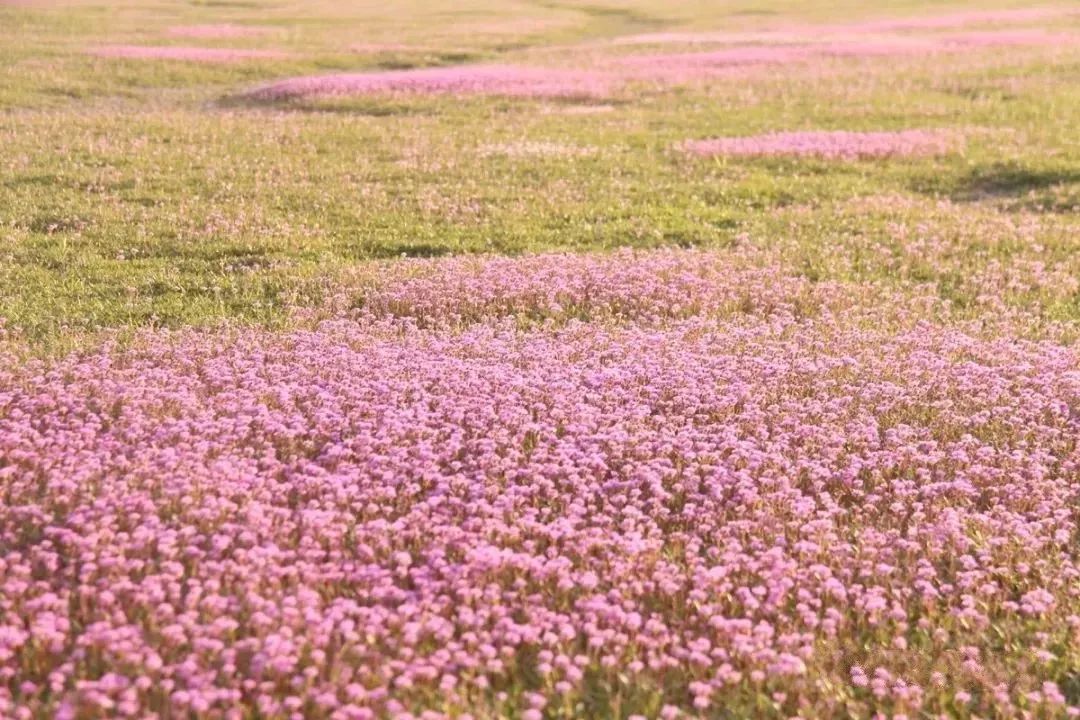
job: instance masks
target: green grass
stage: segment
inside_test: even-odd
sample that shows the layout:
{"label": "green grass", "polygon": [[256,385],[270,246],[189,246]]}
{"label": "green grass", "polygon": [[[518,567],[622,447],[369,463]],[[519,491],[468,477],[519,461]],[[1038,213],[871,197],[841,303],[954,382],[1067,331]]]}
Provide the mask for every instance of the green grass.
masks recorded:
{"label": "green grass", "polygon": [[[683,87],[631,86],[607,102],[579,103],[510,99],[417,98],[344,100],[259,108],[234,101],[238,92],[270,79],[317,72],[485,62],[528,63],[567,55],[544,46],[592,45],[621,34],[690,28],[755,28],[804,20],[847,21],[866,11],[857,2],[546,2],[395,3],[393,13],[374,2],[310,4],[129,1],[122,4],[67,3],[0,7],[0,317],[28,339],[46,341],[97,328],[198,325],[230,320],[280,325],[293,305],[318,304],[335,277],[371,259],[484,252],[509,253],[670,245],[771,250],[793,271],[818,279],[930,284],[958,304],[974,301],[980,275],[1001,265],[1020,273],[1037,261],[1056,272],[1080,275],[1080,51],[1059,49],[985,50],[947,59],[832,61],[819,70],[791,68]],[[788,129],[895,129],[912,127],[959,128],[968,135],[966,151],[947,157],[847,163],[784,159],[706,160],[687,158],[674,149],[684,139]],[[84,48],[110,43],[199,45],[282,49],[296,58],[225,65],[89,57]],[[167,26],[205,22],[252,23],[280,29],[265,36],[215,40],[171,38]],[[1080,319],[1080,297],[1045,287],[1010,294],[1017,306],[1060,319]],[[588,150],[549,157],[501,155],[489,147],[541,141]],[[933,256],[919,257],[899,235],[937,238]],[[896,13],[947,12],[937,3],[909,2]],[[384,52],[350,52],[355,43],[412,45]]]}

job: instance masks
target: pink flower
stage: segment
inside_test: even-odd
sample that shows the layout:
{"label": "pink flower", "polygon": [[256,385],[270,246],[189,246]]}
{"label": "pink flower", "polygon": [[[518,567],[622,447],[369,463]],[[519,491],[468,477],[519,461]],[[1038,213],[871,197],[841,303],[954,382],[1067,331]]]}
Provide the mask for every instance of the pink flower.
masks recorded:
{"label": "pink flower", "polygon": [[824,158],[849,160],[895,156],[912,156],[941,154],[949,151],[955,144],[956,138],[954,133],[936,130],[907,130],[899,132],[858,132],[836,131],[781,132],[755,136],[737,137],[687,142],[683,146],[686,151],[699,156],[729,155],[734,156],[815,156]]}

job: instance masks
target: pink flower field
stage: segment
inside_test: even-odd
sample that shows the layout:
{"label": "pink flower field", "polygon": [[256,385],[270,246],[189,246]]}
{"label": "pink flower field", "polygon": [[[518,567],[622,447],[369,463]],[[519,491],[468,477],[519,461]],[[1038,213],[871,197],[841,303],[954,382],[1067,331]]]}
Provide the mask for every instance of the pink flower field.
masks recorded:
{"label": "pink flower field", "polygon": [[683,147],[689,153],[705,157],[714,156],[812,156],[830,159],[886,158],[892,156],[911,156],[943,154],[954,148],[958,142],[955,133],[927,130],[907,130],[896,132],[813,131],[772,133],[754,136],[724,138],[687,142]]}
{"label": "pink flower field", "polygon": [[866,21],[842,24],[792,25],[774,29],[757,31],[671,32],[646,33],[617,37],[613,43],[619,45],[710,44],[731,44],[761,42],[808,42],[824,36],[857,36],[872,33],[890,33],[906,31],[931,31],[983,26],[1013,26],[1043,22],[1057,22],[1077,15],[1077,10],[1064,7],[1038,7],[1025,9],[979,10]]}
{"label": "pink flower field", "polygon": [[[710,77],[729,68],[785,66],[800,65],[812,70],[817,62],[832,60],[868,60],[892,58],[913,58],[964,53],[971,50],[1016,47],[1066,48],[1076,46],[1076,35],[1035,29],[973,31],[921,36],[896,34],[875,36],[856,31],[836,34],[826,29],[814,36],[808,27],[801,34],[749,35],[744,40],[749,43],[716,50],[673,53],[647,53],[627,55],[618,59],[616,66],[633,77],[673,81]],[[711,43],[709,36],[699,37],[691,35],[681,42],[689,44]],[[658,38],[661,43],[673,38]]]}
{"label": "pink flower field", "polygon": [[270,717],[464,717],[466,707],[519,718],[588,712],[592,704],[628,703],[665,719],[719,711],[843,714],[873,707],[913,717],[954,713],[1073,715],[1058,684],[1080,639],[1079,484],[1080,356],[1058,345],[995,339],[908,318],[902,299],[881,299],[900,319],[896,330],[875,329],[883,311],[855,311],[841,287],[812,286],[769,269],[740,271],[705,253],[664,252],[600,258],[425,262],[370,288],[358,312],[295,332],[147,333],[130,345],[7,367],[0,376],[1,541],[0,591],[0,713],[14,717],[143,716],[243,717],[246,707]]}

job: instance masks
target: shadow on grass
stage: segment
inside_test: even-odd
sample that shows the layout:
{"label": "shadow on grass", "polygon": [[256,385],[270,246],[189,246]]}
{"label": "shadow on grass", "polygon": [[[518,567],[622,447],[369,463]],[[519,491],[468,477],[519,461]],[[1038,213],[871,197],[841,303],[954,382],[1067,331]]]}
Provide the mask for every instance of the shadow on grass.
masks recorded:
{"label": "shadow on grass", "polygon": [[[398,98],[390,94],[375,94],[367,96],[334,96],[287,99],[266,99],[253,97],[249,94],[239,94],[222,97],[206,106],[211,109],[266,111],[315,115],[319,114],[363,116],[368,117],[420,117],[436,115],[451,106],[451,96],[417,94]],[[472,98],[457,98],[457,103],[469,101],[492,103],[495,108],[501,110],[523,107],[535,107],[538,103],[554,107],[619,106],[629,105],[629,101],[615,98],[597,98],[586,96],[573,96],[533,99],[493,95],[487,96],[479,95]]]}
{"label": "shadow on grass", "polygon": [[375,61],[369,71],[392,71],[426,69],[456,66],[483,62],[489,58],[483,54],[471,52],[457,51],[422,55],[395,53],[385,53],[383,58]]}
{"label": "shadow on grass", "polygon": [[70,217],[62,215],[41,214],[34,217],[25,225],[33,233],[53,235],[51,234],[71,232],[83,229],[87,225],[87,221],[78,217]]}
{"label": "shadow on grass", "polygon": [[631,8],[617,7],[595,4],[579,4],[571,2],[563,2],[559,0],[531,0],[532,4],[544,8],[556,10],[568,10],[580,13],[591,21],[608,25],[613,34],[624,34],[658,29],[669,25],[669,21]]}
{"label": "shadow on grass", "polygon": [[454,254],[454,248],[448,246],[422,242],[420,243],[411,243],[391,244],[377,243],[373,245],[363,247],[359,255],[367,259],[386,259],[403,257],[414,258],[432,258]]}
{"label": "shadow on grass", "polygon": [[955,176],[946,175],[926,176],[916,181],[913,186],[916,191],[937,196],[945,196],[956,202],[996,202],[1011,210],[1026,210],[1036,212],[1068,212],[1074,210],[1080,202],[1080,168],[1067,167],[1034,168],[1014,163],[996,163],[992,165],[976,167],[965,173]]}
{"label": "shadow on grass", "polygon": [[221,98],[209,105],[212,109],[266,111],[315,115],[321,114],[375,117],[397,117],[431,115],[433,110],[420,104],[380,99],[376,97],[359,99],[355,98],[344,98],[337,100],[330,98],[271,100],[256,98],[249,95],[232,95]]}

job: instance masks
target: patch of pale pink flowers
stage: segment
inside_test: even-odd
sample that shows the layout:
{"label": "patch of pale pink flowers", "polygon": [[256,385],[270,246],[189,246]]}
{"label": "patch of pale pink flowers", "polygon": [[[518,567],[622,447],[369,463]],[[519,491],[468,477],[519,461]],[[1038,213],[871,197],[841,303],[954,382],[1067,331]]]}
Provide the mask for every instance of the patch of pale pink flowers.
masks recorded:
{"label": "patch of pale pink flowers", "polygon": [[772,66],[792,67],[815,66],[829,60],[866,60],[880,58],[916,58],[938,55],[946,56],[960,54],[973,49],[1020,47],[1043,48],[1075,48],[1078,40],[1076,34],[1036,29],[974,31],[946,34],[916,35],[882,33],[875,35],[846,34],[799,37],[781,33],[774,36],[761,37],[749,44],[706,51],[667,53],[628,54],[614,61],[615,67],[630,77],[663,82],[680,82],[711,77],[732,69]]}
{"label": "patch of pale pink flowers", "polygon": [[413,263],[369,290],[355,313],[295,331],[147,332],[125,347],[107,344],[53,360],[2,358],[0,379],[0,715],[6,717],[428,717],[579,717],[593,701],[631,715],[668,718],[725,711],[739,716],[1008,715],[1070,712],[1069,670],[1080,657],[1080,482],[1080,375],[1075,347],[976,335],[906,317],[899,297],[865,313],[833,312],[830,298],[844,290],[762,269],[731,270],[708,252],[667,252]]}
{"label": "patch of pale pink flowers", "polygon": [[754,31],[729,31],[679,32],[675,31],[629,35],[616,38],[610,42],[615,45],[714,44],[789,43],[817,42],[820,38],[834,38],[872,33],[890,33],[899,31],[951,29],[982,25],[1000,26],[1023,25],[1076,16],[1076,9],[1060,7],[969,11],[901,18],[883,18],[844,24],[782,26],[778,28]]}
{"label": "patch of pale pink flowers", "polygon": [[847,131],[807,131],[775,132],[758,135],[730,137],[691,141],[682,144],[682,149],[691,154],[704,157],[721,156],[787,156],[850,160],[865,158],[882,158],[896,156],[928,156],[944,154],[957,148],[961,137],[953,130],[914,130],[863,132]]}

